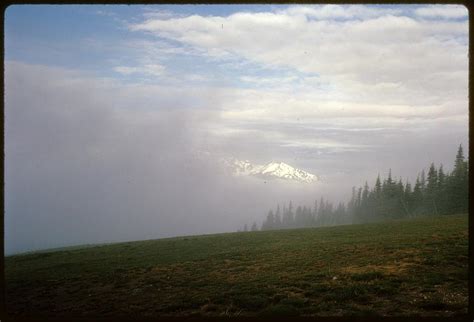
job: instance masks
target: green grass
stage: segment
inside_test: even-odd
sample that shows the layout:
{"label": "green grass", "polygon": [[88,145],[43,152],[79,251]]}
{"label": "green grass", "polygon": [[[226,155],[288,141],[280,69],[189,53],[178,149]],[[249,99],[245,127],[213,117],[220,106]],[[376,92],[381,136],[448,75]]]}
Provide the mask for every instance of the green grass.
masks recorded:
{"label": "green grass", "polygon": [[111,244],[5,257],[6,289],[6,307],[8,315],[39,316],[144,316],[310,316],[450,316],[467,314],[468,298],[468,215],[456,215],[386,223],[277,231],[231,233]]}

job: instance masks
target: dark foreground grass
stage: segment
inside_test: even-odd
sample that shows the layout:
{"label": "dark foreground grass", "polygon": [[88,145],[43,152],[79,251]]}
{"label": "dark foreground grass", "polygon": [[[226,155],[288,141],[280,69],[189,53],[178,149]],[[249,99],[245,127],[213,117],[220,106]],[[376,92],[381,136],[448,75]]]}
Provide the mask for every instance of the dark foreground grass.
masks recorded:
{"label": "dark foreground grass", "polygon": [[468,300],[468,215],[457,215],[387,223],[278,231],[235,233],[123,243],[51,252],[5,257],[6,285],[6,306],[8,315],[36,316],[107,316],[184,316],[193,315],[216,316],[368,316],[455,316],[467,314]]}

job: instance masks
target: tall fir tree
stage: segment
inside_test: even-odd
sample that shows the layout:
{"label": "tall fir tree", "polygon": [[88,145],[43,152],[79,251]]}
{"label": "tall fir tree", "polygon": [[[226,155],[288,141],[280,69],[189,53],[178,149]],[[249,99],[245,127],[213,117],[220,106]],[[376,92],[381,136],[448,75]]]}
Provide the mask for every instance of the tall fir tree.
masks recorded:
{"label": "tall fir tree", "polygon": [[317,200],[315,200],[313,209],[312,214],[312,226],[316,226],[318,213],[318,204]]}
{"label": "tall fir tree", "polygon": [[412,214],[416,216],[421,214],[422,212],[423,198],[422,185],[418,175],[416,181],[413,191],[412,200]]}
{"label": "tall fir tree", "polygon": [[421,174],[420,178],[421,190],[423,194],[424,194],[426,186],[426,178],[424,169],[423,168]]}
{"label": "tall fir tree", "polygon": [[412,217],[413,205],[413,199],[411,185],[407,179],[404,190],[404,204],[407,217]]}
{"label": "tall fir tree", "polygon": [[430,214],[437,215],[438,213],[437,201],[438,183],[438,172],[435,167],[434,163],[431,163],[428,173],[427,180],[425,195],[425,208],[427,213]]}
{"label": "tall fir tree", "polygon": [[376,180],[374,192],[375,192],[375,196],[376,198],[380,197],[380,196],[382,192],[382,188],[381,184],[380,175],[378,175]]}
{"label": "tall fir tree", "polygon": [[280,229],[282,225],[281,218],[280,207],[281,206],[277,205],[277,208],[274,219],[274,229]]}
{"label": "tall fir tree", "polygon": [[449,178],[447,186],[447,193],[449,200],[448,206],[451,213],[467,213],[468,209],[468,166],[467,161],[464,160],[464,155],[462,145],[460,145],[457,152],[455,160],[454,168]]}
{"label": "tall fir tree", "polygon": [[258,231],[257,225],[255,221],[254,221],[251,227],[251,231]]}

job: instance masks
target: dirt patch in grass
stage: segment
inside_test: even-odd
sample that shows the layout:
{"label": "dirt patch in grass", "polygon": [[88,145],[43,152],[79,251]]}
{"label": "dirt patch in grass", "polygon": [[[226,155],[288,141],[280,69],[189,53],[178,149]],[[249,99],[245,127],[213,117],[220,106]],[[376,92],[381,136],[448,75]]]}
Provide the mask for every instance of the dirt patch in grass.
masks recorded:
{"label": "dirt patch in grass", "polygon": [[399,275],[406,274],[410,269],[417,265],[416,264],[407,262],[398,262],[398,263],[378,265],[353,266],[348,266],[340,269],[341,271],[347,274],[364,274],[369,272],[376,273],[380,273],[386,275]]}

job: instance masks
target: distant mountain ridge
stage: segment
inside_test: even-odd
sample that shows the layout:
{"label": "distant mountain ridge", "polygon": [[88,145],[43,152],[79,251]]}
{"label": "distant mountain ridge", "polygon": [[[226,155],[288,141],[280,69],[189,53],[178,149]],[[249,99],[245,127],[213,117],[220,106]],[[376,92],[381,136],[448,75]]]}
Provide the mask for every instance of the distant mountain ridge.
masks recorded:
{"label": "distant mountain ridge", "polygon": [[273,161],[263,165],[255,165],[247,160],[228,159],[223,162],[231,171],[234,176],[252,176],[267,179],[281,179],[305,183],[311,183],[319,181],[319,177],[315,175],[300,169],[295,168],[283,162],[275,162]]}

